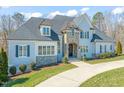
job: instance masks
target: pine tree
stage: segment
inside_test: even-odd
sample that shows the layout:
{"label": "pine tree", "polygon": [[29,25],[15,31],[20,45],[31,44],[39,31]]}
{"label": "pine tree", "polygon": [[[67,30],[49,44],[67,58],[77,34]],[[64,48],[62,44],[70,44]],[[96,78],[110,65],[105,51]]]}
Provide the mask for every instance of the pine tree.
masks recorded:
{"label": "pine tree", "polygon": [[122,45],[120,41],[118,41],[116,47],[116,51],[117,55],[121,55],[122,53]]}
{"label": "pine tree", "polygon": [[6,52],[2,49],[4,48],[2,48],[0,54],[0,84],[1,84],[7,81],[8,79],[8,60]]}

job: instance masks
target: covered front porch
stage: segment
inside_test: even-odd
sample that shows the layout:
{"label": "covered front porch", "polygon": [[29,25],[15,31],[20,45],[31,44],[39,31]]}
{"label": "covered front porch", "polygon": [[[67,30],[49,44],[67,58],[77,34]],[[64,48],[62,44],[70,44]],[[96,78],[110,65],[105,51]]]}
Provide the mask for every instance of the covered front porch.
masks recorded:
{"label": "covered front porch", "polygon": [[75,43],[70,43],[66,45],[65,46],[65,53],[64,53],[67,58],[70,59],[78,59],[79,57],[78,45]]}
{"label": "covered front porch", "polygon": [[68,45],[68,57],[71,58],[77,58],[77,45],[75,43],[71,43],[69,44]]}

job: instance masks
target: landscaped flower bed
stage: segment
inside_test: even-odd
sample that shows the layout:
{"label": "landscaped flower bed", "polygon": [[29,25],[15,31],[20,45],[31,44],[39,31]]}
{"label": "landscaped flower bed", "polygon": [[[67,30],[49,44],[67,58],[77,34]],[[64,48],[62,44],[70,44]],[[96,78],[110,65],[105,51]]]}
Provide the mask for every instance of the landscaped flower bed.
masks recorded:
{"label": "landscaped flower bed", "polygon": [[59,65],[52,66],[44,67],[38,70],[33,71],[29,73],[25,73],[11,78],[11,79],[5,86],[9,87],[12,86],[17,86],[21,87],[25,86],[26,87],[30,87],[34,86],[47,79],[55,75],[65,71],[76,67],[75,65],[71,64],[57,64]]}

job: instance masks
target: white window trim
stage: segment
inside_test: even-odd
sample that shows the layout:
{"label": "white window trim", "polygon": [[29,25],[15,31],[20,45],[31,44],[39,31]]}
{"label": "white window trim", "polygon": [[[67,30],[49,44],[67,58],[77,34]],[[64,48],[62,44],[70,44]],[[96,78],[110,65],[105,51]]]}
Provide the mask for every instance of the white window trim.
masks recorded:
{"label": "white window trim", "polygon": [[[88,53],[89,51],[88,46],[81,46],[80,48],[80,52],[83,53]],[[81,52],[81,50],[82,50],[82,51]]]}
{"label": "white window trim", "polygon": [[[18,45],[18,58],[27,58],[27,50],[26,52],[26,56],[20,56],[19,53],[19,47],[21,46],[22,47],[26,46],[26,51],[27,49],[27,45],[26,44],[24,45]],[[22,50],[22,55],[24,51],[25,50]]]}
{"label": "white window trim", "polygon": [[[38,48],[39,46],[42,46],[42,49],[43,49],[43,46],[45,46],[45,45],[39,45],[37,46],[37,56],[55,56],[55,46],[54,46],[54,54],[51,54],[51,52],[52,51],[51,48],[53,45],[48,45],[46,46],[46,55],[43,55],[43,50],[42,50],[42,55],[39,55],[39,53],[38,53]],[[50,54],[47,54],[47,46],[50,46]]]}
{"label": "white window trim", "polygon": [[[89,39],[90,37],[90,32],[88,31],[83,32],[85,31],[81,31],[80,33],[80,39],[85,39]],[[81,37],[81,32],[83,33],[82,36],[82,38]]]}
{"label": "white window trim", "polygon": [[[51,27],[49,26],[41,26],[40,29],[41,35],[44,36],[51,36]],[[44,35],[43,32],[43,28],[49,28],[49,35]]]}

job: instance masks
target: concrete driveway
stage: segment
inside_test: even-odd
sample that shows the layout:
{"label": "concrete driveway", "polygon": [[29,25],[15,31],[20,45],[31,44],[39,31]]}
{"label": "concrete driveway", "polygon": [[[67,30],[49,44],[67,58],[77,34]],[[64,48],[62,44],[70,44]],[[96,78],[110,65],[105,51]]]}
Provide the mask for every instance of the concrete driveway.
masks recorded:
{"label": "concrete driveway", "polygon": [[116,61],[104,63],[96,64],[93,65],[79,61],[71,62],[73,64],[78,66],[79,67],[66,71],[61,73],[50,78],[43,82],[42,82],[38,85],[35,87],[76,87],[80,86],[80,84],[93,76],[99,73],[109,70],[121,67],[124,67],[124,60],[120,60],[122,61]]}

